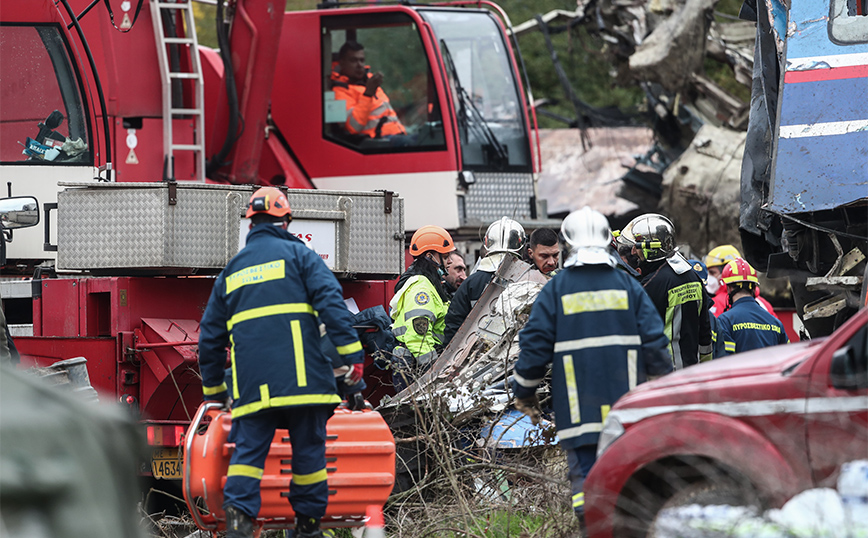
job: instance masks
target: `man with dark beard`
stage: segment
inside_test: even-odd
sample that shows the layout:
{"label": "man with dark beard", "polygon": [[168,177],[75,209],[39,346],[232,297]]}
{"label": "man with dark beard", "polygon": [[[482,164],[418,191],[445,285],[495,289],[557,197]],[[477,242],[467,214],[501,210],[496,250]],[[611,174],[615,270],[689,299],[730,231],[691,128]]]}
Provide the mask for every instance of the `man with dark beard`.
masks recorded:
{"label": "man with dark beard", "polygon": [[362,45],[354,41],[348,41],[340,48],[338,59],[333,68],[330,79],[331,88],[335,93],[335,99],[346,101],[347,115],[345,127],[348,132],[373,138],[387,138],[406,135],[406,130],[392,107],[388,97],[382,88],[383,75],[380,71],[372,75],[365,59],[365,51]]}

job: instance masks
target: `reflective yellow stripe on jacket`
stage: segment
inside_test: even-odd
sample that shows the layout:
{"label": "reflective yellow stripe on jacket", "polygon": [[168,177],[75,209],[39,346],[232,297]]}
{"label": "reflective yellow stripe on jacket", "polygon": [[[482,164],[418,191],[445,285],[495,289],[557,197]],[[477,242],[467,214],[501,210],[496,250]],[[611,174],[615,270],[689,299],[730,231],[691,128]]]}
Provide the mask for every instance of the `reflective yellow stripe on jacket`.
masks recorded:
{"label": "reflective yellow stripe on jacket", "polygon": [[225,382],[220,385],[216,387],[209,387],[203,386],[202,391],[203,389],[203,394],[207,396],[217,394],[227,390],[227,386]]}
{"label": "reflective yellow stripe on jacket", "polygon": [[340,397],[336,394],[312,394],[270,397],[267,384],[260,386],[260,400],[237,407],[233,407],[232,412],[233,419],[235,418],[270,408],[284,407],[302,405],[337,404],[341,402]]}
{"label": "reflective yellow stripe on jacket", "polygon": [[306,303],[285,303],[283,304],[272,305],[245,310],[237,313],[231,317],[227,324],[227,330],[231,331],[236,324],[254,319],[275,315],[290,314],[300,314],[304,313],[308,314],[315,315],[315,311],[311,305]]}

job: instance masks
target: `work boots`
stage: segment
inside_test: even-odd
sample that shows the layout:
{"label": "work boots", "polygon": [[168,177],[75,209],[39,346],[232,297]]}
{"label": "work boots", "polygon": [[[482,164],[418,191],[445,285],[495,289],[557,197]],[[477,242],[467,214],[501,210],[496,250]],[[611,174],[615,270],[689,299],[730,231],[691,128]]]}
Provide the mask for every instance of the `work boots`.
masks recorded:
{"label": "work boots", "polygon": [[296,521],[296,526],[294,538],[323,538],[324,534],[320,529],[320,520],[315,518],[298,514]]}
{"label": "work boots", "polygon": [[227,530],[226,538],[253,538],[253,520],[242,511],[232,506],[225,507],[226,525]]}

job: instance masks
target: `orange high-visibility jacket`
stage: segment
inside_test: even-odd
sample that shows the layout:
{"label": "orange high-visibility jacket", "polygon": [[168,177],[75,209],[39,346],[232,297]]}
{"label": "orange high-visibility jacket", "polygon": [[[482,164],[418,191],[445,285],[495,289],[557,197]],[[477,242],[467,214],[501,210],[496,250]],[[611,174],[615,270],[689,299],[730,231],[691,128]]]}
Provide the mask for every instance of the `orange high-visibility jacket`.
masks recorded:
{"label": "orange high-visibility jacket", "polygon": [[[349,78],[333,70],[331,74],[331,85],[337,99],[346,101],[348,115],[346,125],[348,132],[355,134],[363,134],[372,138],[376,138],[407,133],[391,105],[388,97],[382,88],[378,88],[374,98],[364,95],[366,85],[349,83]],[[368,77],[372,76],[368,72]]]}

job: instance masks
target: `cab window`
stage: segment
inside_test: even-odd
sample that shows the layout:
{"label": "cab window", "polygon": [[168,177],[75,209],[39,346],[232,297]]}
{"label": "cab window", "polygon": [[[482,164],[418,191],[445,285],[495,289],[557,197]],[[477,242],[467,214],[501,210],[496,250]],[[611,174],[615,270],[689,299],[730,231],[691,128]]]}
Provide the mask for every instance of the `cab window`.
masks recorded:
{"label": "cab window", "polygon": [[11,25],[0,25],[0,62],[3,72],[0,82],[0,161],[30,164],[80,163],[84,165],[92,165],[92,156],[88,136],[88,125],[78,80],[69,55],[69,50],[58,28],[52,25],[33,26]]}
{"label": "cab window", "polygon": [[417,26],[407,14],[395,14],[368,16],[340,16],[324,17],[322,31],[323,71],[323,114],[324,122],[323,135],[326,139],[364,153],[379,153],[444,149],[445,143],[442,120],[431,71]]}

